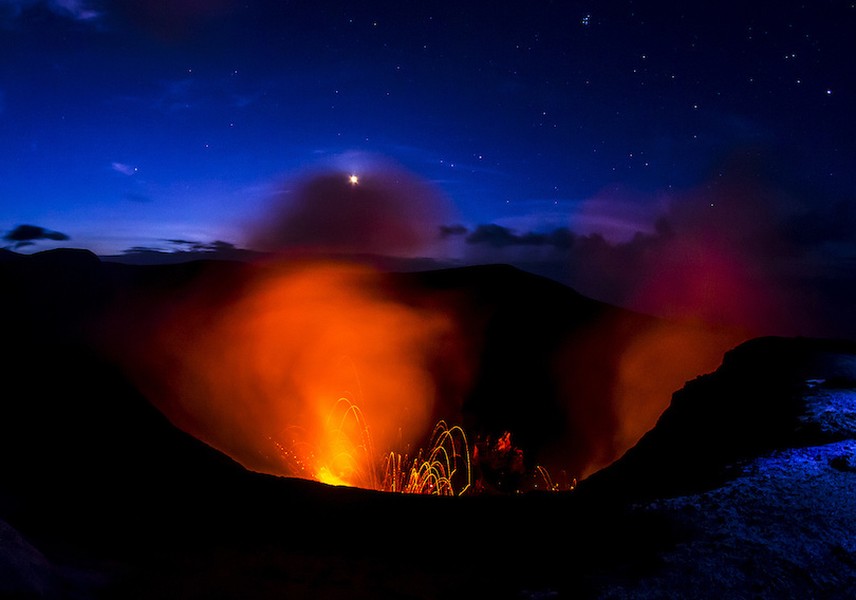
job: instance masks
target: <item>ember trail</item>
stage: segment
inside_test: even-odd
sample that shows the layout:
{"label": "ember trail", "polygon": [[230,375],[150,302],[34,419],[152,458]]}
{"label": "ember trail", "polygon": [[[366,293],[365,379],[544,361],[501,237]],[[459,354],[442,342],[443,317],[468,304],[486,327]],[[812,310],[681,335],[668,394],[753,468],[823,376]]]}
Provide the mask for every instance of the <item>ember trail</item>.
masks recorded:
{"label": "ember trail", "polygon": [[412,453],[392,451],[381,454],[376,452],[369,427],[358,405],[345,397],[339,397],[330,413],[324,432],[314,443],[304,438],[305,430],[299,427],[288,428],[292,437],[287,444],[271,439],[284,465],[284,471],[291,475],[333,485],[357,487],[385,492],[450,496],[491,492],[519,492],[535,489],[554,491],[573,489],[577,481],[555,483],[545,467],[537,466],[529,472],[525,469],[522,451],[512,445],[510,432],[503,433],[496,441],[486,438],[471,446],[464,429],[441,420],[434,426],[428,444]]}

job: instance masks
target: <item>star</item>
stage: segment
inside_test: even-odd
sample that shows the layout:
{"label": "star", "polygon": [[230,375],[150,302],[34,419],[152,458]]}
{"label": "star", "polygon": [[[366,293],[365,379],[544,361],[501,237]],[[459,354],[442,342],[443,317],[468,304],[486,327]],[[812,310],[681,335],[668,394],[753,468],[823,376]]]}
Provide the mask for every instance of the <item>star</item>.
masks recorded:
{"label": "star", "polygon": [[351,174],[348,179],[350,184],[355,186],[359,183],[359,179],[357,175],[355,174]]}

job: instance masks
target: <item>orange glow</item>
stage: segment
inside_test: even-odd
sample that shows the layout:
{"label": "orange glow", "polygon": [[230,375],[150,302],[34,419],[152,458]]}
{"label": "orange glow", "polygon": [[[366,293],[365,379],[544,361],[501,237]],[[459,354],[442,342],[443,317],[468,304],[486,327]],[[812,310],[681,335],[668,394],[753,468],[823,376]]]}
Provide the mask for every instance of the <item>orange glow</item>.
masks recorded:
{"label": "orange glow", "polygon": [[378,488],[380,481],[374,447],[388,449],[414,447],[431,432],[434,385],[425,367],[430,353],[448,326],[445,319],[432,312],[413,309],[386,298],[380,276],[367,268],[344,264],[310,263],[285,269],[273,266],[225,299],[211,300],[212,291],[201,287],[176,309],[155,334],[142,379],[146,390],[162,411],[178,425],[252,469],[275,474],[320,480],[330,484]]}
{"label": "orange glow", "polygon": [[348,481],[339,477],[326,467],[321,467],[316,474],[317,481],[330,485],[339,486],[347,486],[349,485]]}
{"label": "orange glow", "polygon": [[511,438],[511,433],[506,431],[496,442],[496,450],[499,452],[507,452],[512,449]]}
{"label": "orange glow", "polygon": [[565,434],[557,445],[538,456],[539,461],[558,473],[560,467],[578,478],[585,478],[619,458],[655,426],[657,420],[670,404],[673,393],[698,376],[714,371],[720,364],[724,353],[746,339],[742,331],[715,327],[695,321],[670,321],[648,318],[628,324],[621,316],[614,318],[608,316],[578,337],[578,346],[570,345],[559,354],[557,364],[561,365],[560,391],[568,408]]}
{"label": "orange glow", "polygon": [[743,336],[733,331],[717,330],[699,325],[694,326],[663,322],[636,337],[624,351],[618,364],[618,378],[614,391],[614,402],[617,419],[617,428],[614,439],[614,447],[621,453],[633,446],[645,433],[654,427],[658,418],[667,407],[674,392],[680,390],[686,382],[696,377],[713,371],[719,366],[724,353],[744,340]]}

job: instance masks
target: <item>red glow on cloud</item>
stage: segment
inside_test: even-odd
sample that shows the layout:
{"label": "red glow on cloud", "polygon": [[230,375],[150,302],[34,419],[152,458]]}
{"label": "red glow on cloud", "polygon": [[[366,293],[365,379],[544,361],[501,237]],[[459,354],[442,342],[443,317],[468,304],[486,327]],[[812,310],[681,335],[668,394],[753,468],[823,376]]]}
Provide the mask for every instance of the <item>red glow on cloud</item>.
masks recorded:
{"label": "red glow on cloud", "polygon": [[[612,222],[638,223],[635,236],[613,241],[602,236],[580,237],[569,255],[569,264],[583,291],[617,304],[667,318],[694,320],[741,329],[751,335],[772,334],[791,335],[809,332],[814,324],[808,320],[807,287],[798,283],[805,280],[805,250],[794,236],[791,223],[802,208],[764,176],[763,168],[742,155],[724,165],[711,179],[693,189],[673,192],[667,197],[646,200],[630,196],[620,189],[604,192],[585,204],[580,214],[606,216]],[[646,206],[653,223],[645,224],[638,211]]]}
{"label": "red glow on cloud", "polygon": [[667,245],[656,258],[656,262],[650,265],[650,274],[635,293],[633,304],[641,309],[670,318],[690,319],[704,322],[746,326],[766,321],[764,309],[772,300],[768,296],[759,272],[756,279],[751,272],[755,266],[733,249],[724,247],[720,240],[700,238],[680,238]]}

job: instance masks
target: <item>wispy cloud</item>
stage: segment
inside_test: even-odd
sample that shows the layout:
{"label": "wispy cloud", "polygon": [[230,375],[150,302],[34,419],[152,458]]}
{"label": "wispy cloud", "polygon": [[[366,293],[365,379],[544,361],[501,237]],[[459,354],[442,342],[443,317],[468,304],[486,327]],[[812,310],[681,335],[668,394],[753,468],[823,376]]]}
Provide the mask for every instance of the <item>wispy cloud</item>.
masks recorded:
{"label": "wispy cloud", "polygon": [[83,22],[99,20],[103,13],[93,7],[93,3],[87,0],[0,0],[0,17],[13,18],[18,17],[27,10],[41,6],[60,16]]}
{"label": "wispy cloud", "polygon": [[193,79],[188,78],[165,82],[162,91],[155,97],[154,104],[154,108],[168,112],[174,112],[187,110],[193,107],[198,99],[205,96],[198,93],[195,87],[196,85]]}
{"label": "wispy cloud", "polygon": [[112,162],[111,165],[112,170],[126,176],[132,176],[138,172],[138,168],[134,166],[125,163],[117,162]]}
{"label": "wispy cloud", "polygon": [[82,21],[89,21],[97,19],[101,16],[100,12],[92,8],[89,3],[84,0],[50,0],[49,5],[54,12],[67,15],[75,20]]}
{"label": "wispy cloud", "polygon": [[148,102],[153,109],[168,113],[177,113],[203,107],[219,106],[228,107],[244,108],[254,103],[261,95],[243,94],[231,89],[229,81],[213,83],[204,81],[190,76],[184,78],[162,81],[160,90]]}
{"label": "wispy cloud", "polygon": [[202,259],[233,260],[249,260],[255,258],[258,254],[250,250],[240,248],[230,242],[219,240],[206,242],[193,240],[177,239],[164,239],[148,245],[138,245],[122,250],[120,254],[111,256],[111,260],[134,264],[167,264]]}

